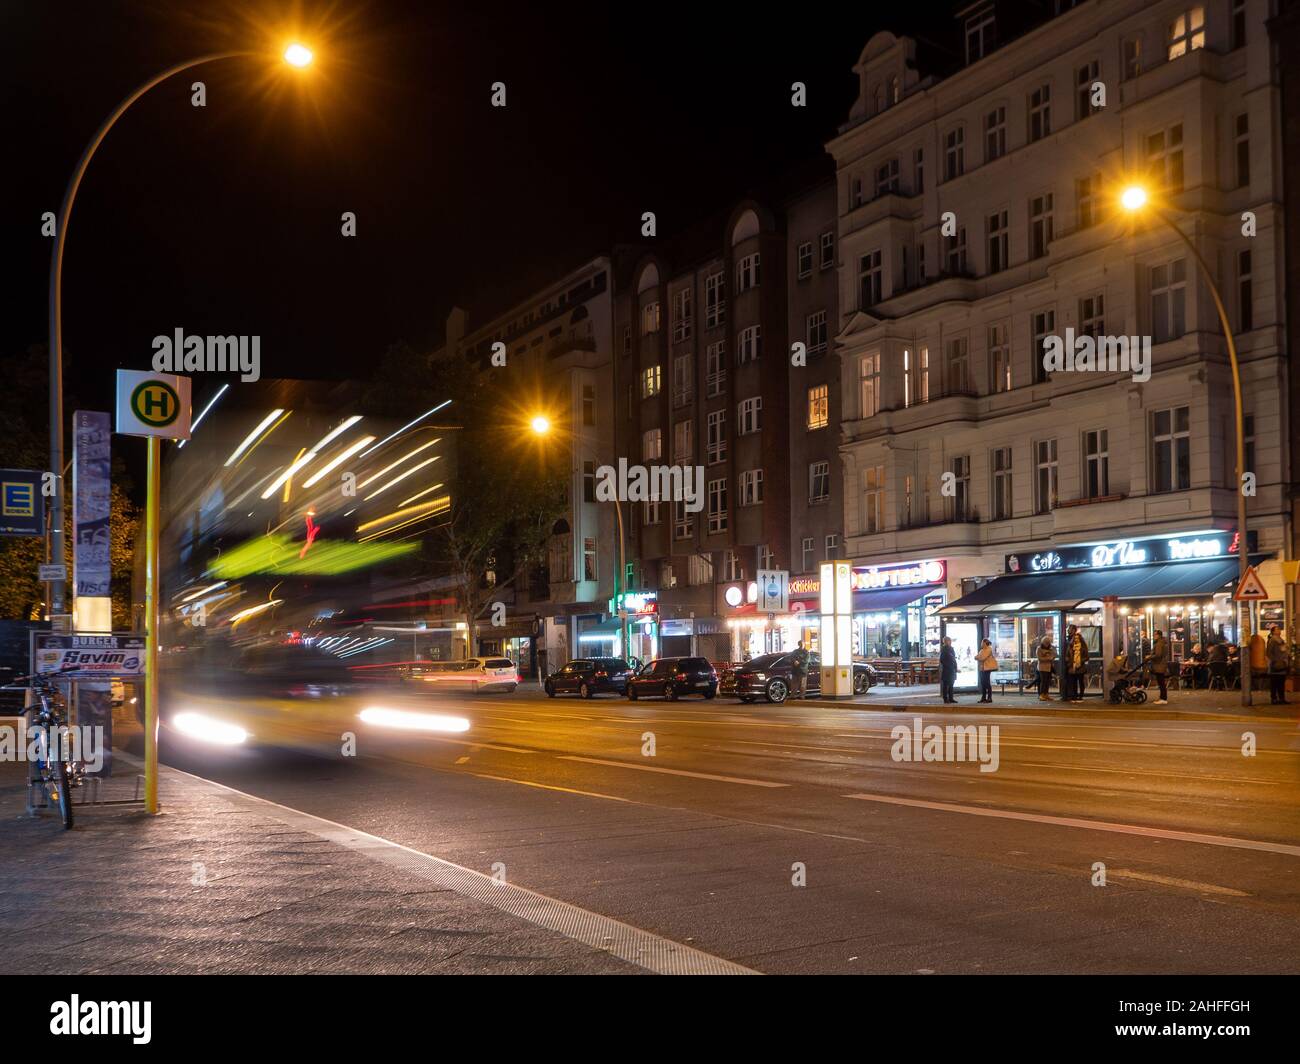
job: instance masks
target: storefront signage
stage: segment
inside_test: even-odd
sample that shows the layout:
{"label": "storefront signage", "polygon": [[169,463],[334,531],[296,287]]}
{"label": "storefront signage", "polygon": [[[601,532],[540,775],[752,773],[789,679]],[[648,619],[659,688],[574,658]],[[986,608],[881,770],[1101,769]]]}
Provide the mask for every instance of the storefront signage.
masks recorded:
{"label": "storefront signage", "polygon": [[112,678],[133,679],[143,676],[144,638],[130,633],[119,633],[95,636],[31,632],[31,672],[41,674],[53,674],[64,678],[79,679]]}
{"label": "storefront signage", "polygon": [[[1237,537],[1235,533],[1225,532],[1214,534],[1189,535],[1144,539],[1122,539],[1107,543],[1070,546],[1052,550],[1011,554],[1005,557],[1006,573],[1031,573],[1089,568],[1108,568],[1155,563],[1228,557],[1236,554]],[[1250,549],[1255,549],[1254,532],[1250,534]]]}
{"label": "storefront signage", "polygon": [[[878,590],[882,588],[944,583],[946,579],[946,563],[941,560],[930,560],[917,563],[863,567],[854,567],[851,576],[852,589],[856,591]],[[789,592],[790,596],[807,596],[820,594],[820,579],[815,576],[796,576],[789,579]]]}

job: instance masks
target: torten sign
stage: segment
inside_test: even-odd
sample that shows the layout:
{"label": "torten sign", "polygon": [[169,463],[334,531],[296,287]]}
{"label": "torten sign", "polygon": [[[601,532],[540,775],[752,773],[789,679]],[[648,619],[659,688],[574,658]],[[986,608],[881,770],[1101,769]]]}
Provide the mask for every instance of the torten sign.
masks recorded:
{"label": "torten sign", "polygon": [[[1045,572],[1086,568],[1108,568],[1166,562],[1202,560],[1236,555],[1238,539],[1236,532],[1222,532],[1139,539],[1126,539],[1105,543],[1079,545],[1044,551],[1009,554],[1005,559],[1005,571],[1010,574]],[[1255,533],[1250,532],[1250,550],[1255,550]]]}

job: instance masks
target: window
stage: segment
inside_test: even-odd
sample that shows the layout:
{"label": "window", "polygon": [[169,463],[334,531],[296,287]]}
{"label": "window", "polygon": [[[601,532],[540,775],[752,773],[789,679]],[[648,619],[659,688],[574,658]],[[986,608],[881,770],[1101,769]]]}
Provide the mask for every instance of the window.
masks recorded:
{"label": "window", "polygon": [[865,310],[880,302],[883,297],[883,277],[882,254],[879,249],[860,256],[859,269],[859,309]]}
{"label": "window", "polygon": [[647,462],[660,459],[662,455],[662,431],[658,427],[643,432],[642,460]]}
{"label": "window", "polygon": [[1048,380],[1050,376],[1044,365],[1047,338],[1055,333],[1055,321],[1054,308],[1032,314],[1031,325],[1033,336],[1032,350],[1034,359],[1033,378],[1034,383],[1042,383]]}
{"label": "window", "polygon": [[1103,220],[1103,206],[1101,174],[1094,174],[1075,181],[1077,228],[1082,229],[1090,228]]}
{"label": "window", "polygon": [[[1253,414],[1243,414],[1243,429],[1244,459],[1247,471],[1253,471],[1258,470],[1255,461],[1255,420]],[[1231,450],[1234,467],[1235,465],[1235,445]]]}
{"label": "window", "polygon": [[598,579],[597,558],[598,560],[597,542],[595,538],[588,537],[584,539],[583,560],[583,580],[594,581]]}
{"label": "window", "polygon": [[1032,91],[1029,97],[1028,118],[1028,141],[1032,143],[1051,134],[1051,84],[1045,84]]}
{"label": "window", "polygon": [[828,385],[820,384],[809,388],[807,392],[807,429],[812,430],[828,427],[829,422],[829,408]]}
{"label": "window", "polygon": [[955,337],[947,343],[947,386],[950,394],[964,395],[971,392],[967,336]]}
{"label": "window", "polygon": [[862,533],[869,534],[883,531],[884,495],[884,465],[866,468],[862,474]]}
{"label": "window", "polygon": [[648,398],[658,394],[661,390],[661,366],[658,364],[642,368],[641,379],[641,398]]}
{"label": "window", "polygon": [[1168,59],[1172,60],[1192,51],[1203,48],[1205,43],[1205,30],[1204,7],[1196,6],[1179,14],[1169,25]]}
{"label": "window", "polygon": [[923,239],[916,244],[916,277],[918,285],[925,285],[927,276],[926,261],[926,246]]}
{"label": "window", "polygon": [[819,503],[827,501],[830,496],[830,464],[828,460],[812,462],[809,466],[809,503]]}
{"label": "window", "polygon": [[1004,321],[988,326],[988,344],[991,373],[991,390],[995,393],[1006,392],[1012,389],[1011,351],[1008,326]]}
{"label": "window", "polygon": [[674,539],[680,540],[690,537],[694,530],[692,514],[687,510],[685,500],[677,500],[673,502],[674,528]]}
{"label": "window", "polygon": [[659,301],[646,304],[642,309],[642,335],[651,335],[657,333],[660,328],[661,309]]}
{"label": "window", "polygon": [[739,505],[744,506],[757,505],[763,502],[763,469],[758,469],[741,471],[739,479]]}
{"label": "window", "polygon": [[723,554],[723,580],[732,581],[742,580],[744,576],[744,570],[735,551],[728,548]]}
{"label": "window", "polygon": [[1087,335],[1097,339],[1105,334],[1104,305],[1104,294],[1099,293],[1079,299],[1078,305],[1079,335]]}
{"label": "window", "polygon": [[986,222],[987,240],[987,272],[991,274],[1005,270],[1009,265],[1009,235],[1008,212],[1003,210],[987,216]]}
{"label": "window", "polygon": [[657,525],[660,521],[660,502],[657,500],[650,500],[643,503],[644,509],[643,524],[650,525]]}
{"label": "window", "polygon": [[1180,122],[1166,130],[1148,135],[1146,139],[1146,167],[1149,179],[1167,192],[1182,192],[1184,183],[1182,126]]}
{"label": "window", "polygon": [[962,127],[958,127],[946,133],[945,140],[944,175],[945,180],[952,180],[964,174],[964,131]]}
{"label": "window", "polygon": [[985,136],[985,163],[991,162],[1006,154],[1006,111],[1005,106],[998,106],[985,116],[984,128]]}
{"label": "window", "polygon": [[761,413],[762,397],[758,396],[742,400],[738,406],[738,435],[745,435],[759,431],[761,427]]}
{"label": "window", "polygon": [[571,581],[573,577],[572,541],[571,534],[566,533],[555,537],[550,547],[549,570],[550,578],[553,583],[561,583]]}
{"label": "window", "polygon": [[819,265],[820,269],[827,269],[833,266],[834,262],[834,232],[826,232],[821,235],[820,242],[820,260]]}
{"label": "window", "polygon": [[869,418],[879,413],[881,400],[880,381],[880,353],[875,352],[859,357],[859,418]]}
{"label": "window", "polygon": [[581,392],[582,425],[590,427],[595,425],[595,409],[596,391],[594,385],[583,384]]}
{"label": "window", "polygon": [[725,420],[725,411],[719,410],[708,413],[706,421],[706,460],[709,465],[718,464],[725,460],[727,452],[727,446]]}
{"label": "window", "polygon": [[585,503],[596,503],[596,462],[584,459],[583,466],[583,497]]}
{"label": "window", "polygon": [[1248,114],[1243,113],[1236,116],[1235,121],[1235,134],[1234,143],[1236,187],[1247,187],[1250,182],[1250,155],[1249,118]]}
{"label": "window", "polygon": [[1190,485],[1190,407],[1182,406],[1153,412],[1151,424],[1151,436],[1152,492],[1165,492],[1188,489]]}
{"label": "window", "polygon": [[1093,84],[1099,80],[1099,61],[1094,59],[1078,68],[1076,72],[1076,118],[1081,120],[1100,111],[1100,107],[1094,105],[1092,101],[1093,91]]}
{"label": "window", "polygon": [[691,401],[693,393],[693,358],[689,355],[678,356],[673,361],[673,406],[684,406]]}
{"label": "window", "polygon": [[966,244],[966,230],[964,226],[957,228],[955,234],[944,238],[946,267],[947,272],[952,275],[964,275],[967,271]]}
{"label": "window", "polygon": [[738,337],[737,358],[738,365],[756,361],[761,355],[762,349],[761,326],[755,325],[743,329]]}
{"label": "window", "polygon": [[820,310],[806,317],[806,336],[807,352],[810,357],[826,353],[828,343],[827,320],[826,310]]}
{"label": "window", "polygon": [[737,265],[737,293],[744,292],[759,285],[761,281],[761,269],[760,254],[756,252],[742,258]]}
{"label": "window", "polygon": [[913,195],[920,195],[924,190],[924,148],[915,148],[913,151]]}
{"label": "window", "polygon": [[1051,439],[1037,442],[1035,447],[1036,455],[1035,510],[1038,514],[1047,513],[1054,509],[1057,502],[1058,480],[1058,463],[1057,440]]}
{"label": "window", "polygon": [[687,339],[692,333],[692,292],[690,288],[683,288],[675,294],[673,304],[673,340],[677,342]]}
{"label": "window", "polygon": [[776,567],[775,562],[775,555],[768,545],[764,544],[757,548],[758,568],[771,569]]}
{"label": "window", "polygon": [[631,353],[632,349],[632,334],[630,325],[623,326],[623,351],[625,356]]}
{"label": "window", "polygon": [[1232,0],[1231,11],[1231,22],[1230,49],[1235,50],[1244,46],[1247,42],[1247,37],[1245,5],[1245,0]]}
{"label": "window", "polygon": [[875,185],[874,196],[879,197],[887,194],[899,192],[899,162],[898,158],[893,158],[878,166],[875,173]]}
{"label": "window", "polygon": [[1121,48],[1121,56],[1123,80],[1127,81],[1135,78],[1141,73],[1142,65],[1142,42],[1140,37],[1131,37],[1123,40]]}
{"label": "window", "polygon": [[1013,505],[1012,494],[1012,452],[1010,447],[995,448],[991,453],[992,491],[991,495],[992,513],[992,520],[1005,520],[1011,518]]}
{"label": "window", "polygon": [[1109,473],[1108,430],[1089,430],[1084,433],[1084,459],[1085,463],[1084,482],[1086,497],[1090,499],[1102,498],[1109,495]]}
{"label": "window", "polygon": [[816,562],[815,541],[813,537],[803,537],[801,541],[802,561],[801,572],[811,572]]}
{"label": "window", "polygon": [[725,342],[719,341],[709,345],[706,349],[706,397],[712,398],[721,395],[726,381],[726,371]]}
{"label": "window", "polygon": [[850,204],[851,208],[856,208],[862,206],[865,201],[862,178],[859,176],[855,176],[851,179],[850,188]]}
{"label": "window", "polygon": [[904,378],[904,406],[910,406],[929,401],[929,373],[928,348],[923,347],[914,353],[909,349],[904,349],[903,356]]}
{"label": "window", "polygon": [[804,279],[811,275],[813,267],[813,245],[811,241],[800,243],[797,248],[797,278]]}
{"label": "window", "polygon": [[672,564],[668,562],[661,562],[660,567],[660,587],[666,589],[670,589],[676,586],[676,578],[674,573]]}
{"label": "window", "polygon": [[971,64],[989,54],[995,42],[995,18],[993,5],[989,5],[970,15],[965,22],[965,41],[966,63]]}
{"label": "window", "polygon": [[698,586],[711,583],[713,578],[713,568],[710,554],[691,554],[689,561],[688,581],[691,586]]}
{"label": "window", "polygon": [[1154,343],[1162,343],[1182,336],[1185,331],[1185,299],[1186,293],[1185,260],[1180,259],[1150,267],[1150,285],[1152,337]]}
{"label": "window", "polygon": [[673,458],[674,464],[688,464],[693,457],[693,421],[686,419],[678,421],[674,424],[673,443]]}
{"label": "window", "polygon": [[1237,253],[1239,331],[1244,332],[1253,329],[1252,251],[1248,249]]}
{"label": "window", "polygon": [[708,497],[708,530],[710,534],[714,534],[726,531],[728,526],[728,502],[727,498],[728,484],[726,477],[708,481],[707,491]]}
{"label": "window", "polygon": [[952,474],[951,519],[955,521],[966,521],[970,519],[970,460],[969,455],[953,457],[949,470]]}
{"label": "window", "polygon": [[837,533],[831,533],[826,535],[825,540],[825,560],[833,560],[836,556],[839,546],[839,538]]}
{"label": "window", "polygon": [[1030,199],[1030,258],[1038,258],[1047,254],[1049,244],[1054,239],[1054,194],[1048,193]]}
{"label": "window", "polygon": [[725,320],[725,274],[720,271],[707,277],[705,283],[706,308],[705,323],[707,328],[714,328],[723,324]]}

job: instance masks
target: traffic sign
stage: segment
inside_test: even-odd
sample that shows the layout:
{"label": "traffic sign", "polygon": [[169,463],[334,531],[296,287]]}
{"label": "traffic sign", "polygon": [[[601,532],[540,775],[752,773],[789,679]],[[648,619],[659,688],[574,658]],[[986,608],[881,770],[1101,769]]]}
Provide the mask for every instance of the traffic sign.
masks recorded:
{"label": "traffic sign", "polygon": [[56,581],[66,581],[67,577],[67,573],[66,564],[60,563],[42,564],[39,567],[39,573],[38,578],[41,582]]}
{"label": "traffic sign", "polygon": [[1245,601],[1266,600],[1270,598],[1259,577],[1254,566],[1249,566],[1240,581],[1234,593],[1233,598],[1239,601]]}
{"label": "traffic sign", "polygon": [[758,612],[777,613],[788,612],[789,571],[783,570],[759,569],[757,575],[759,601],[757,606]]}
{"label": "traffic sign", "polygon": [[188,439],[190,435],[190,378],[148,371],[117,370],[116,429],[119,434],[176,439]]}

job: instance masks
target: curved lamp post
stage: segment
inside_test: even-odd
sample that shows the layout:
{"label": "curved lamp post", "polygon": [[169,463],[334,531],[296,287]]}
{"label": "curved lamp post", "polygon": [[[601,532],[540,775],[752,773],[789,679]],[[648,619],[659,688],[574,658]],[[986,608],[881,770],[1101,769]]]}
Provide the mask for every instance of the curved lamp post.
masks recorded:
{"label": "curved lamp post", "polygon": [[[1245,473],[1245,448],[1243,400],[1239,362],[1233,334],[1223,300],[1207,263],[1193,242],[1161,207],[1150,202],[1146,189],[1139,185],[1131,185],[1123,190],[1120,197],[1121,206],[1132,215],[1147,208],[1176,235],[1191,253],[1212,296],[1226,342],[1233,384],[1235,416],[1237,527],[1239,582],[1245,578],[1249,565],[1247,527],[1247,504],[1240,477]],[[1249,641],[1251,633],[1251,621],[1249,603],[1239,608],[1240,624],[1238,640],[1242,648],[1240,658],[1242,705],[1252,705]]]}

